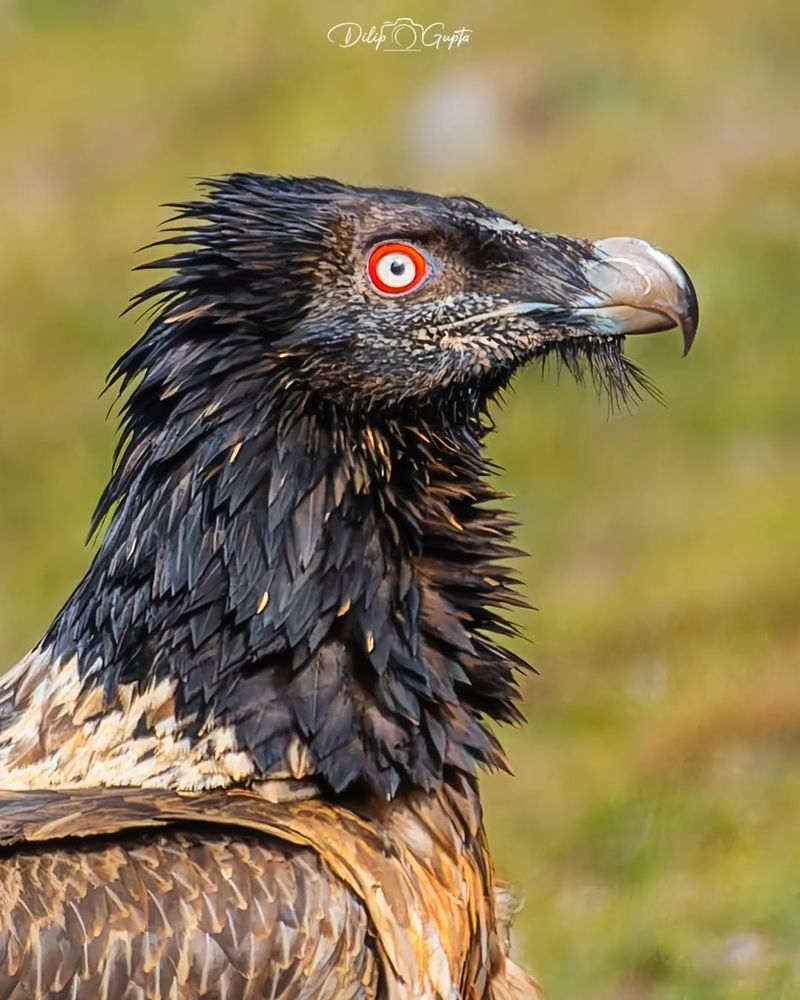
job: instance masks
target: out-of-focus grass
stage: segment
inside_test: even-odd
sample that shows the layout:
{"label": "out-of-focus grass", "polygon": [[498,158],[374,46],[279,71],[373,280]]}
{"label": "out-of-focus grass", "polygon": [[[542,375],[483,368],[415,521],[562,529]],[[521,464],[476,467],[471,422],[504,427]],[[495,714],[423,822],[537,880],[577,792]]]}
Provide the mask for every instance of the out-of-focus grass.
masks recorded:
{"label": "out-of-focus grass", "polygon": [[435,18],[473,29],[472,41],[459,51],[398,54],[336,49],[324,40],[328,27],[341,20],[432,19],[428,5],[177,2],[97,3],[32,0],[0,5],[0,177],[2,344],[0,378],[0,651],[7,664],[34,642],[87,563],[81,537],[109,464],[112,432],[97,394],[107,367],[135,334],[132,318],[115,316],[142,279],[129,273],[132,249],[153,239],[161,202],[188,194],[191,176],[235,169],[330,174],[353,181],[468,192],[538,227],[597,236],[630,232],[666,246],[684,262],[698,283],[703,319],[695,351],[685,362],[672,335],[633,343],[630,351],[657,380],[668,402],[614,415],[585,388],[527,371],[499,415],[493,456],[508,469],[501,486],[515,493],[523,544],[534,556],[519,566],[537,613],[521,616],[539,676],[524,681],[530,724],[505,736],[517,774],[484,781],[488,820],[500,870],[525,897],[515,945],[555,998],[753,1000],[800,996],[800,769],[798,434],[800,219],[800,123],[796,111],[800,6],[786,2],[490,4],[441,4]]}

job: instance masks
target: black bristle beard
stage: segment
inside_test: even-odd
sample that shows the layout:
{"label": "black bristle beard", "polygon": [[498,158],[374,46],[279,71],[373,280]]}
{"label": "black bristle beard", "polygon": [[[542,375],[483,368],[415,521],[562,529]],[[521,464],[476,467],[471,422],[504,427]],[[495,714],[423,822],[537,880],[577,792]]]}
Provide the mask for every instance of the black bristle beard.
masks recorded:
{"label": "black bristle beard", "polygon": [[579,383],[589,381],[599,396],[605,396],[612,411],[631,407],[647,396],[662,403],[661,392],[647,374],[634,362],[624,354],[624,338],[616,336],[577,336],[573,335],[547,344],[535,352],[534,359],[539,361],[543,372],[554,365],[557,372],[565,370]]}
{"label": "black bristle beard", "polygon": [[[101,687],[110,701],[120,684],[148,685],[167,677],[178,682],[174,698],[178,732],[192,741],[209,725],[233,727],[237,748],[252,757],[257,778],[297,771],[298,746],[307,772],[336,794],[359,782],[388,798],[407,785],[435,788],[450,768],[472,773],[478,765],[504,767],[503,753],[484,721],[518,721],[516,670],[525,665],[495,640],[515,633],[498,609],[522,603],[503,561],[516,553],[508,546],[514,522],[486,502],[496,499],[480,447],[488,426],[475,397],[451,394],[433,407],[374,416],[333,406],[297,384],[295,359],[268,359],[245,338],[235,355],[237,371],[217,380],[207,376],[216,366],[208,360],[195,379],[176,377],[177,393],[148,373],[133,389],[124,408],[124,433],[115,473],[99,504],[94,523],[109,522],[98,555],[46,638],[60,656],[76,655],[85,688]],[[142,361],[133,354],[118,372],[123,380]],[[188,372],[183,356],[171,372]]]}

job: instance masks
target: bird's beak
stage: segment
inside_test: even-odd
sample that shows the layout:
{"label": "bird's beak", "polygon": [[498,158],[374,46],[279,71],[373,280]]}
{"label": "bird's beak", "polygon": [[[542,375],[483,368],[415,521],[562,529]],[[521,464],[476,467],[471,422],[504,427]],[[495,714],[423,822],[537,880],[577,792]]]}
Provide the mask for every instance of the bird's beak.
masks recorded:
{"label": "bird's beak", "polygon": [[626,237],[613,237],[596,241],[592,246],[592,255],[584,266],[586,278],[591,288],[571,312],[579,319],[583,327],[600,334],[628,335],[661,331],[679,326],[682,332],[685,356],[693,343],[698,323],[698,302],[692,282],[679,263],[663,251],[642,240]]}

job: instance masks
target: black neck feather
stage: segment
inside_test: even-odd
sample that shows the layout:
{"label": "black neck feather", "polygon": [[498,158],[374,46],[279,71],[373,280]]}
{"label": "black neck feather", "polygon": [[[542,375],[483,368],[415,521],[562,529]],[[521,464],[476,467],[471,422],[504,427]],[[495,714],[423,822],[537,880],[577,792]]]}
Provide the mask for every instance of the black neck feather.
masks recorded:
{"label": "black neck feather", "polygon": [[502,753],[483,720],[517,720],[515,661],[492,637],[512,632],[495,609],[518,602],[501,560],[510,555],[511,521],[485,504],[495,498],[480,450],[486,427],[476,405],[441,403],[436,415],[401,413],[373,417],[322,403],[296,381],[296,359],[267,355],[252,337],[231,348],[229,335],[224,366],[210,340],[181,341],[184,348],[153,352],[155,361],[129,354],[120,371],[146,371],[126,401],[123,438],[116,471],[99,504],[96,521],[109,520],[97,557],[46,637],[60,655],[76,652],[86,687],[102,685],[110,698],[118,685],[175,678],[177,726],[192,740],[210,723],[233,727],[238,747],[252,756],[258,775],[286,773],[288,756],[300,747],[307,769],[336,793],[360,781],[387,797],[407,783],[434,788],[450,766],[472,772],[478,764],[502,767]]}

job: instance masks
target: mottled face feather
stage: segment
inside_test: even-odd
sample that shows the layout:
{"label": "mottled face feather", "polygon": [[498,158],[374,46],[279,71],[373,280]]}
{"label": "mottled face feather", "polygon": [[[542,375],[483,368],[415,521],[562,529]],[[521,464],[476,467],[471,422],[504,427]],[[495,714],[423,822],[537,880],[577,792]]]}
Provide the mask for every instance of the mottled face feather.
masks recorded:
{"label": "mottled face feather", "polygon": [[[337,795],[360,783],[387,798],[409,784],[431,790],[455,773],[504,764],[501,749],[484,722],[518,720],[516,671],[526,666],[500,644],[513,631],[501,609],[521,603],[507,567],[513,522],[497,509],[481,444],[489,428],[484,406],[521,363],[553,352],[579,375],[582,363],[614,390],[633,384],[619,347],[622,335],[682,324],[687,347],[697,322],[691,284],[674,261],[644,243],[619,238],[595,244],[531,231],[469,199],[347,187],[336,182],[236,175],[206,184],[207,199],[176,206],[170,256],[143,266],[171,272],[135,301],[151,304],[151,324],[111,373],[126,394],[114,473],[97,507],[93,526],[108,525],[92,565],[36,651],[0,684],[0,787],[133,783],[192,789],[264,782]],[[376,283],[368,265],[372,252],[386,241],[411,245],[427,269],[402,296]]]}

